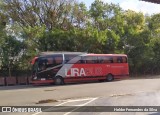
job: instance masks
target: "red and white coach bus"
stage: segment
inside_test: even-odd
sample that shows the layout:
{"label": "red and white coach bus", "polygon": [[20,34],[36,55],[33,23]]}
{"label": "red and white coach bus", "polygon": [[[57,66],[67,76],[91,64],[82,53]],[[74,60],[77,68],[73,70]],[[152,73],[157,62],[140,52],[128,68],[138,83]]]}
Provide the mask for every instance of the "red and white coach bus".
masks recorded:
{"label": "red and white coach bus", "polygon": [[129,72],[127,59],[127,55],[123,54],[91,54],[80,52],[45,52],[40,55],[34,58],[31,63],[32,63],[33,67],[32,68],[32,83],[34,84],[47,83],[53,83],[57,85],[60,85],[69,82],[74,82],[89,81],[94,80],[105,81],[111,81],[118,78],[125,78],[129,76]]}

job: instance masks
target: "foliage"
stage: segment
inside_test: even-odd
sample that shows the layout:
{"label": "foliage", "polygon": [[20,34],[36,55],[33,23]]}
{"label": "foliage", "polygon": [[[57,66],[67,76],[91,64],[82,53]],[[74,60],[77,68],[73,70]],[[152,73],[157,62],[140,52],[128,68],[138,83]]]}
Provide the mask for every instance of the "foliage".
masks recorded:
{"label": "foliage", "polygon": [[12,75],[11,71],[27,70],[30,68],[29,63],[32,58],[40,52],[45,51],[77,51],[95,53],[123,53],[127,54],[129,58],[130,72],[134,74],[141,73],[159,73],[160,63],[160,49],[159,51],[160,43],[160,14],[155,14],[151,16],[145,16],[139,12],[139,13],[129,10],[124,11],[119,5],[110,3],[112,4],[105,3],[100,0],[95,0],[91,5],[89,9],[82,3],[72,0],[6,0],[2,0],[0,3],[0,67],[1,71],[6,71],[6,75]]}

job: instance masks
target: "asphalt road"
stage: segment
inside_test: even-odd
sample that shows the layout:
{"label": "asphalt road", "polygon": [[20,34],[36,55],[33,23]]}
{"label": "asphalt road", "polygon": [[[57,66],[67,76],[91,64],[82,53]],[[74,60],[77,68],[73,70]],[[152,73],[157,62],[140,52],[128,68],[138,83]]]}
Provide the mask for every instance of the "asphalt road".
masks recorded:
{"label": "asphalt road", "polygon": [[[98,115],[105,115],[106,113],[106,112],[102,111],[96,112],[74,112],[76,111],[82,107],[89,106],[160,106],[160,78],[155,78],[157,79],[139,79],[125,80],[110,82],[101,82],[87,83],[75,84],[71,84],[60,86],[14,86],[0,87],[0,106],[50,106],[47,110],[52,111],[54,111],[54,107],[51,106],[71,106],[71,107],[76,106],[76,108],[72,108],[68,110],[70,111],[56,112],[55,112],[51,114],[59,115],[93,115],[91,114]],[[147,108],[152,110],[151,111],[145,112],[107,112],[108,113],[107,114],[116,115],[125,115],[123,114],[140,115],[145,114],[156,115],[160,114],[156,110],[156,108]],[[50,114],[52,113],[48,112],[45,113],[41,112],[37,112],[33,113],[22,113],[28,115],[30,114],[35,115]],[[49,100],[48,103],[41,103],[37,104],[38,102],[43,100],[44,101]],[[12,113],[12,114],[23,114],[21,113]],[[5,115],[7,114],[11,114],[11,113],[5,113]]]}

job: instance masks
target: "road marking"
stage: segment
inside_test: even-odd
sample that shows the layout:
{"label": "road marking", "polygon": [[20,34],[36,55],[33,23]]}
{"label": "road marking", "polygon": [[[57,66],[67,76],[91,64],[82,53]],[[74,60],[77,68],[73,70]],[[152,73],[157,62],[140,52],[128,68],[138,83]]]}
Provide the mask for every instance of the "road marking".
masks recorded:
{"label": "road marking", "polygon": [[43,112],[38,112],[31,115],[37,115]]}
{"label": "road marking", "polygon": [[67,100],[67,102],[71,102],[82,101],[94,99],[95,98],[87,98],[83,99],[71,99]]}
{"label": "road marking", "polygon": [[64,114],[62,115],[67,115],[80,108],[82,107],[80,106],[84,106],[96,100],[97,99],[99,98],[93,98],[93,99],[83,104],[80,104],[79,107],[76,108],[71,111]]}
{"label": "road marking", "polygon": [[76,99],[72,100],[70,99],[65,102],[61,103],[57,105],[54,106],[60,106],[66,103],[73,102],[82,101],[94,99],[95,98],[87,98],[85,99]]}
{"label": "road marking", "polygon": [[[99,97],[95,98],[90,98],[82,99],[78,99],[72,100],[70,99],[65,102],[55,105],[53,106],[60,106],[70,102],[74,102],[81,101],[89,100],[89,101],[83,104],[77,105],[72,105],[75,106],[81,106],[79,107],[78,107],[69,112],[68,112],[63,115],[67,115],[74,111],[78,109],[82,106],[87,105],[87,104],[92,102],[98,98]],[[38,112],[31,115],[37,115],[43,112]],[[45,111],[49,110],[55,107],[50,107],[50,108],[43,110]]]}
{"label": "road marking", "polygon": [[67,101],[62,103],[61,103],[57,105],[54,106],[60,106],[66,103],[69,103]]}

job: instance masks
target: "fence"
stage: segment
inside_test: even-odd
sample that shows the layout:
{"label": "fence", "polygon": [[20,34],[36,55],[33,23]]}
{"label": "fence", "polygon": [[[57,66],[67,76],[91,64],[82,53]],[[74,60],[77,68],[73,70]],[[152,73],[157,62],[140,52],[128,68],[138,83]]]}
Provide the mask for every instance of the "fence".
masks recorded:
{"label": "fence", "polygon": [[16,77],[17,76],[14,76],[10,77],[0,77],[0,86],[4,86],[15,85],[27,85],[31,84],[31,77],[26,76],[22,76]]}

